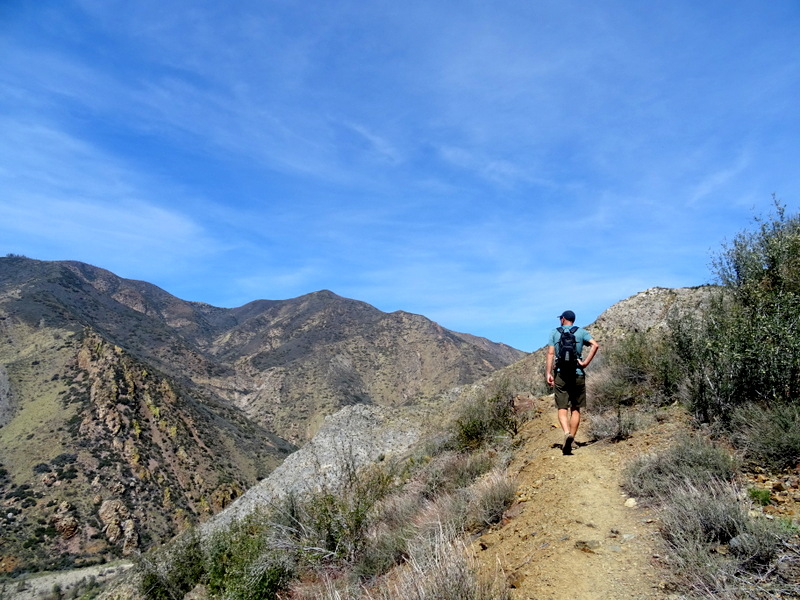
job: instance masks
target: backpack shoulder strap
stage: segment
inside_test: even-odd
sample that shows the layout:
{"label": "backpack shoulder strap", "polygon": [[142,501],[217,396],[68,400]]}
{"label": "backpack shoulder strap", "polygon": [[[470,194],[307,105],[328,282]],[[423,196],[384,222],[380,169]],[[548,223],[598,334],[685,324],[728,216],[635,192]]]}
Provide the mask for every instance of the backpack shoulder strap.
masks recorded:
{"label": "backpack shoulder strap", "polygon": [[570,328],[570,332],[574,334],[579,328],[578,326],[574,326],[574,325]]}

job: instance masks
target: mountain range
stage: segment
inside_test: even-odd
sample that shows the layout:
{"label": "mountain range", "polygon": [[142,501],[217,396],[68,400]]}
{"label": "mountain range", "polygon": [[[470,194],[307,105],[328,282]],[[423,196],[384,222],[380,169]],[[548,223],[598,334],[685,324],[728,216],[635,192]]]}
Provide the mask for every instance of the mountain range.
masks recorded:
{"label": "mountain range", "polygon": [[182,300],[151,284],[119,277],[106,270],[75,261],[39,261],[18,256],[0,258],[0,559],[0,572],[81,566],[144,549],[218,513],[312,439],[325,418],[351,405],[398,409],[435,404],[453,388],[472,383],[527,356],[519,350],[467,334],[450,331],[420,315],[403,312],[385,313],[363,302],[320,291],[289,300],[257,300],[233,309]]}

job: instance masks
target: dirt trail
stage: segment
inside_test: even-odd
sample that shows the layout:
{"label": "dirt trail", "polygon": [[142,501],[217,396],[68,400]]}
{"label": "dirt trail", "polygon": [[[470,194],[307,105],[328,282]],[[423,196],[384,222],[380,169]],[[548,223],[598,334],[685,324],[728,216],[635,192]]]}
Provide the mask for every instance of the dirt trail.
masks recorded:
{"label": "dirt trail", "polygon": [[530,408],[533,418],[526,423],[520,435],[522,444],[508,470],[518,483],[517,501],[502,524],[477,540],[473,546],[483,569],[492,574],[500,566],[512,587],[514,600],[637,600],[666,598],[658,565],[658,528],[650,514],[640,507],[626,506],[626,498],[620,487],[621,470],[625,463],[638,453],[654,449],[670,435],[669,427],[656,426],[633,441],[619,444],[587,443],[585,420],[577,437],[577,445],[570,456],[563,456],[561,449],[563,435],[557,423],[552,397],[534,400]]}

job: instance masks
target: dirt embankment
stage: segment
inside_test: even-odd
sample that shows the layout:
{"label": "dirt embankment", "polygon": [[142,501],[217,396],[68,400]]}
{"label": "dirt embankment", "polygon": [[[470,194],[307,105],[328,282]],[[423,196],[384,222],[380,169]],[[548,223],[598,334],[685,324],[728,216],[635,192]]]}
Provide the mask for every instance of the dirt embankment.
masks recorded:
{"label": "dirt embankment", "polygon": [[526,423],[520,435],[521,445],[508,471],[518,482],[517,501],[500,525],[477,540],[473,546],[483,569],[493,574],[499,567],[512,587],[514,600],[637,600],[666,598],[664,574],[659,565],[659,538],[654,517],[622,492],[620,478],[625,463],[636,455],[661,448],[680,428],[680,420],[656,424],[630,441],[614,444],[601,442],[589,444],[586,433],[589,416],[585,418],[571,456],[562,455],[561,447],[563,439],[551,397],[534,400],[530,408],[533,418]]}

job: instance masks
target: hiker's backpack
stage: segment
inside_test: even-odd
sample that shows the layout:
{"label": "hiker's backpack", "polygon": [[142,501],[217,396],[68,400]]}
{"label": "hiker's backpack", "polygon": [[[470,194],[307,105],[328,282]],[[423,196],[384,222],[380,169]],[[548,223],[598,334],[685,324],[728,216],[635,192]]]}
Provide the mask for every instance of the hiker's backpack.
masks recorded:
{"label": "hiker's backpack", "polygon": [[577,343],[575,333],[579,328],[573,325],[572,327],[568,328],[561,326],[556,329],[561,333],[557,349],[557,361],[556,365],[560,372],[565,373],[575,372],[578,366],[578,362],[579,356],[577,350]]}

